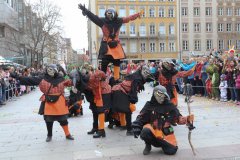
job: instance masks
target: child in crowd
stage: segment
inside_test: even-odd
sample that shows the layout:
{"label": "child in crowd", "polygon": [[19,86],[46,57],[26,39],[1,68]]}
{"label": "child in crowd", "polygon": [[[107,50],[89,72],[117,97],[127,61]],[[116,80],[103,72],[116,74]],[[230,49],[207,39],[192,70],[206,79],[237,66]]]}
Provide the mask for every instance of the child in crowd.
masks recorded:
{"label": "child in crowd", "polygon": [[240,64],[238,64],[236,68],[236,74],[235,72],[236,80],[235,78],[236,87],[237,99],[237,103],[235,104],[240,105]]}
{"label": "child in crowd", "polygon": [[219,87],[220,91],[220,97],[221,97],[220,101],[223,102],[227,102],[227,87],[228,87],[226,79],[226,75],[224,74],[223,73],[220,77],[220,83]]}

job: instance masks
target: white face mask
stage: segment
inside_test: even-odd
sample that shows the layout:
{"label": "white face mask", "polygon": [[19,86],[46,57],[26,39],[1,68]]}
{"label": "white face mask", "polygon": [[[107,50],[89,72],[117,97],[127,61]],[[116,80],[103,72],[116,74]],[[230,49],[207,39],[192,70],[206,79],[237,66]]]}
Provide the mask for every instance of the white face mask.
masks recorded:
{"label": "white face mask", "polygon": [[155,98],[159,104],[163,104],[164,100],[165,102],[166,95],[163,93],[159,91],[155,91],[153,94]]}
{"label": "white face mask", "polygon": [[52,77],[54,77],[54,76],[56,72],[56,70],[52,68],[48,67],[47,70],[47,74]]}
{"label": "white face mask", "polygon": [[149,77],[151,76],[151,74],[149,68],[145,66],[143,66],[141,73],[143,77],[145,80]]}

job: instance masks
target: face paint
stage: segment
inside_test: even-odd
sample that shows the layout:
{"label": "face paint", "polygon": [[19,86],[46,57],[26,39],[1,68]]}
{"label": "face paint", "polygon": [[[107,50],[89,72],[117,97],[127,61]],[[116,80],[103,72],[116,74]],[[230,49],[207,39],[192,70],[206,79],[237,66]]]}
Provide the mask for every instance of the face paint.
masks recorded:
{"label": "face paint", "polygon": [[166,95],[158,90],[153,93],[153,94],[156,100],[159,104],[163,104],[164,100],[165,102]]}

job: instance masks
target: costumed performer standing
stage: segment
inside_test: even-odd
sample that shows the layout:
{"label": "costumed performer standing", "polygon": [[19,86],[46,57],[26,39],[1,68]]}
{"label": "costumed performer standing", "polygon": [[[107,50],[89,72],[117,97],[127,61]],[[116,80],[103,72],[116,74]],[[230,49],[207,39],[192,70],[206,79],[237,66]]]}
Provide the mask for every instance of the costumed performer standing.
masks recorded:
{"label": "costumed performer standing", "polygon": [[75,140],[72,136],[69,131],[67,118],[69,113],[68,109],[64,95],[64,88],[72,85],[72,81],[70,79],[66,80],[64,78],[59,72],[60,69],[63,73],[63,68],[58,68],[56,64],[51,64],[46,67],[46,71],[44,75],[43,76],[33,77],[19,77],[16,75],[11,75],[15,77],[14,78],[18,79],[21,85],[34,86],[39,85],[40,90],[44,93],[43,94],[40,98],[41,104],[39,111],[39,115],[43,115],[46,125],[48,133],[47,135],[46,142],[50,142],[52,139],[52,133],[53,125],[54,121],[58,121],[62,127],[64,131],[67,140]]}
{"label": "costumed performer standing", "polygon": [[103,35],[99,51],[98,59],[102,60],[101,65],[101,70],[106,73],[108,64],[111,62],[114,66],[114,80],[118,80],[120,76],[120,60],[126,58],[124,51],[120,43],[119,36],[120,29],[122,25],[122,24],[127,23],[141,17],[141,16],[144,12],[142,11],[139,13],[122,18],[119,18],[117,12],[112,8],[107,9],[105,12],[105,16],[104,18],[100,18],[96,15],[94,14],[90,11],[85,8],[85,5],[79,4],[78,7],[82,10],[82,14],[87,17],[94,23],[102,29]]}

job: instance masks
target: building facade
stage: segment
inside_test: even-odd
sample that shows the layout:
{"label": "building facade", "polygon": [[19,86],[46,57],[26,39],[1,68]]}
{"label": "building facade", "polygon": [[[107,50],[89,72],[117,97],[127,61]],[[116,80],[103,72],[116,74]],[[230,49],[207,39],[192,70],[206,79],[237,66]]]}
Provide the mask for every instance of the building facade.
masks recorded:
{"label": "building facade", "polygon": [[15,41],[12,37],[13,34],[18,33],[18,8],[17,1],[15,0],[0,0],[0,55],[7,59],[9,59],[18,55],[18,50],[16,44],[15,46]]}
{"label": "building facade", "polygon": [[217,29],[217,0],[181,0],[180,7],[180,33],[181,31],[180,43],[183,56],[191,56],[191,54],[197,55],[201,55],[208,54],[213,50],[217,50],[217,38],[218,34]]}
{"label": "building facade", "polygon": [[[178,58],[179,47],[178,42],[178,19],[177,15],[178,11],[178,2],[175,0],[109,0],[97,0],[95,1],[89,1],[89,9],[100,17],[103,17],[106,9],[109,8],[114,8],[118,13],[119,17],[125,17],[144,10],[144,14],[142,18],[122,25],[119,37],[121,41],[122,46],[125,52],[128,59],[137,61],[140,60],[156,60],[162,58]],[[100,44],[102,36],[101,29],[96,27],[95,25],[89,21],[88,29],[89,31],[89,49],[90,55],[95,53],[94,58],[96,57]]]}
{"label": "building facade", "polygon": [[68,57],[72,60],[68,63],[74,62],[77,58],[76,54],[73,54],[71,43],[71,39],[66,39],[58,35],[53,37],[52,35],[46,33],[42,27],[42,20],[37,13],[34,13],[32,6],[26,5],[25,0],[0,0],[0,56],[2,56],[8,60],[27,66],[39,67],[43,64],[50,63],[58,63],[59,61],[63,61],[67,62]]}
{"label": "building facade", "polygon": [[226,51],[230,48],[234,47],[237,53],[240,53],[240,0],[218,0],[217,9],[217,21],[218,43],[217,41],[218,45],[217,46],[219,51]]}

